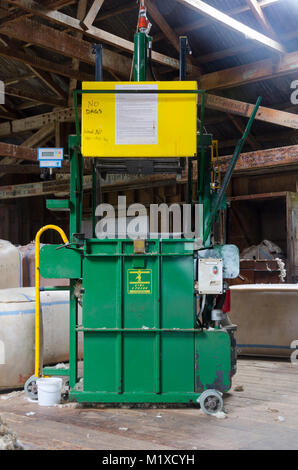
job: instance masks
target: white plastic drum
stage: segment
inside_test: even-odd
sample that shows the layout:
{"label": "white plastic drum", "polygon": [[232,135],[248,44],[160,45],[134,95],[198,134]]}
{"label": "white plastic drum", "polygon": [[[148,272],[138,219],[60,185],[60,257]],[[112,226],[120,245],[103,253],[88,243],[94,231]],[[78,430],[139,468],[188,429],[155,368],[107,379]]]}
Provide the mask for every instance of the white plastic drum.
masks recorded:
{"label": "white plastic drum", "polygon": [[[35,288],[17,288],[0,290],[0,389],[4,389],[22,387],[27,379],[34,373],[35,338]],[[69,349],[69,291],[54,291],[52,292],[41,292],[41,297],[44,345],[43,350],[44,365],[50,365],[68,361]],[[82,343],[79,341],[79,354],[82,355]],[[79,309],[79,321],[81,321],[81,309]]]}
{"label": "white plastic drum", "polygon": [[18,249],[12,244],[8,241],[0,239],[0,289],[19,287],[23,286],[22,285],[22,259],[21,254]]}

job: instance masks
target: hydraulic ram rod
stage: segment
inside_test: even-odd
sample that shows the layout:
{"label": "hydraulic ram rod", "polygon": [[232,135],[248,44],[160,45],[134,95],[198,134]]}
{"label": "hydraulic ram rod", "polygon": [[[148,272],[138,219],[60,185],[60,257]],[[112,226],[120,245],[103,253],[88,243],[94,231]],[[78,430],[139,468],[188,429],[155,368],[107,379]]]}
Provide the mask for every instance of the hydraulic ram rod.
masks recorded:
{"label": "hydraulic ram rod", "polygon": [[226,173],[220,190],[215,201],[209,216],[204,234],[204,244],[209,236],[214,222],[218,211],[229,184],[235,167],[242,150],[244,146],[259,108],[263,98],[259,97],[250,118],[248,122],[245,130],[241,138],[237,144],[231,160],[230,164]]}

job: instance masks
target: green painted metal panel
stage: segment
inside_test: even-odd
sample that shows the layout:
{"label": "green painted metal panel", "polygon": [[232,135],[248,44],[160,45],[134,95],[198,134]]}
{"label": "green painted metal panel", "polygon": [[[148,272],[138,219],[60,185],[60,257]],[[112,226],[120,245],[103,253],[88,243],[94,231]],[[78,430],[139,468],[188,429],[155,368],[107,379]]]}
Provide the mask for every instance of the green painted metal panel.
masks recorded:
{"label": "green painted metal panel", "polygon": [[40,251],[40,272],[43,277],[51,279],[51,278],[62,279],[66,278],[73,279],[77,279],[81,278],[82,268],[81,255],[79,251],[57,245],[44,245]]}
{"label": "green painted metal panel", "polygon": [[[174,329],[193,329],[195,325],[194,299],[194,279],[193,258],[188,256],[182,257],[170,256],[163,259],[162,266],[162,273],[161,282],[163,287],[162,292],[161,304],[162,316],[162,327]],[[172,332],[162,334],[161,350],[162,352],[162,392],[185,392],[194,390],[194,333],[178,333]]]}
{"label": "green painted metal panel", "polygon": [[115,348],[117,333],[104,333],[84,332],[84,391],[93,392],[117,392],[117,385],[115,368],[116,360],[116,348]]}
{"label": "green painted metal panel", "polygon": [[50,210],[61,211],[69,211],[70,209],[70,201],[68,200],[63,200],[59,199],[55,200],[49,199],[50,200],[46,200],[46,208]]}
{"label": "green painted metal panel", "polygon": [[229,388],[231,371],[231,352],[229,335],[223,331],[212,330],[202,333],[195,329],[194,270],[193,247],[191,241],[177,240],[151,240],[146,243],[146,254],[134,255],[133,242],[129,240],[85,240],[83,267],[83,324],[82,329],[84,336],[84,381],[83,390],[78,389],[72,390],[71,396],[79,401],[126,402],[132,401],[139,402],[189,402],[198,397],[202,390],[214,385],[220,390]]}
{"label": "green painted metal panel", "polygon": [[229,334],[223,330],[216,329],[199,332],[196,336],[196,391],[201,393],[203,391],[207,389],[215,389],[224,392],[228,391],[231,386],[231,342]]}

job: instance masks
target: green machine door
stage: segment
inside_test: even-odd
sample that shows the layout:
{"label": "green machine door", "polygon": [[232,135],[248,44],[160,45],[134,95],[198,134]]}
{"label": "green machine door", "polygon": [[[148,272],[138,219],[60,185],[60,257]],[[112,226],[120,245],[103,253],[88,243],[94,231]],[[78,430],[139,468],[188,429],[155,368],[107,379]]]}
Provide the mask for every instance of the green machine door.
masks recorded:
{"label": "green machine door", "polygon": [[84,392],[109,392],[113,394],[158,394],[195,392],[195,381],[194,300],[194,271],[193,252],[184,240],[148,240],[145,254],[135,256],[133,242],[129,240],[88,240],[83,263],[83,289],[84,373]]}

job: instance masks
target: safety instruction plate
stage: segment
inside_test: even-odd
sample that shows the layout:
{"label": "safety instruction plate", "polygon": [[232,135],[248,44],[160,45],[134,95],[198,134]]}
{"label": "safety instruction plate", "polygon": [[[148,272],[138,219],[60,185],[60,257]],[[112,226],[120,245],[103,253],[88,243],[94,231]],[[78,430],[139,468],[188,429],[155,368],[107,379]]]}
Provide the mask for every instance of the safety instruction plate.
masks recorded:
{"label": "safety instruction plate", "polygon": [[127,272],[127,286],[128,294],[152,294],[152,269],[129,269]]}

